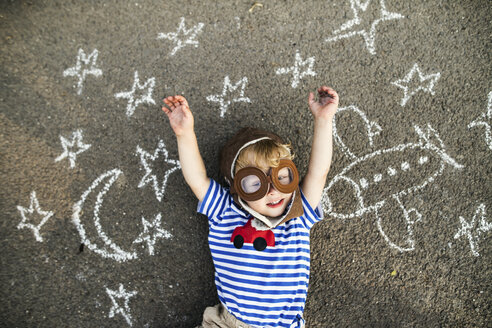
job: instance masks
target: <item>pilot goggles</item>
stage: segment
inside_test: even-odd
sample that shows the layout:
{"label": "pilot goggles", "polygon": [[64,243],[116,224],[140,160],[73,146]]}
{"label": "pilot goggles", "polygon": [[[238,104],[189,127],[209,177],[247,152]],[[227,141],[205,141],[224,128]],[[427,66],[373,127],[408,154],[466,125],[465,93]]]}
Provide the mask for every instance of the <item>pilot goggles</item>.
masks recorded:
{"label": "pilot goggles", "polygon": [[299,174],[295,165],[291,160],[285,159],[281,159],[278,166],[270,169],[270,171],[268,175],[258,168],[254,167],[246,167],[239,170],[234,177],[234,182],[231,188],[231,193],[237,193],[239,197],[246,201],[253,201],[261,199],[268,194],[270,182],[279,192],[287,194],[295,191],[299,182]]}

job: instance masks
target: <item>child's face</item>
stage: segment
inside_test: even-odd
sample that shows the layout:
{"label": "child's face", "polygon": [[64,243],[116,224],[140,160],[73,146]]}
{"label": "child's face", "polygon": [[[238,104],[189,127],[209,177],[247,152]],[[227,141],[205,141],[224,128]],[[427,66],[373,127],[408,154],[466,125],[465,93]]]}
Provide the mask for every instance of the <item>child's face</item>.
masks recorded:
{"label": "child's face", "polygon": [[[261,214],[270,217],[277,217],[283,214],[286,208],[290,202],[292,197],[292,193],[285,194],[280,192],[270,182],[268,191],[266,195],[262,198],[258,200],[252,201],[246,201],[249,207]],[[262,165],[259,167],[266,175],[270,175],[271,168],[264,165]],[[248,156],[248,162],[250,163],[254,163],[254,155],[250,153]],[[257,167],[253,164],[250,165]]]}

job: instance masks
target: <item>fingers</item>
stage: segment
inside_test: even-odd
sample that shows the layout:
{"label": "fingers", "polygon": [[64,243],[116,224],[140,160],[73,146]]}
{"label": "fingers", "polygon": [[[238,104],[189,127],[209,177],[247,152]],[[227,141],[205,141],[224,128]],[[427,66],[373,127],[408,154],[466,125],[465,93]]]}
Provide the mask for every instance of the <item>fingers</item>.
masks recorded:
{"label": "fingers", "polygon": [[163,100],[163,101],[167,107],[163,107],[162,110],[167,114],[171,113],[174,110],[179,106],[183,106],[187,108],[188,108],[188,104],[186,99],[182,96],[181,95],[177,95],[175,96],[170,96],[164,99]]}
{"label": "fingers", "polygon": [[315,97],[313,92],[310,92],[308,97],[308,101],[309,105],[312,105],[315,101]]}
{"label": "fingers", "polygon": [[186,98],[180,95],[178,95],[174,97],[176,102],[180,104],[181,105],[183,105],[188,106],[187,100],[185,99]]}
{"label": "fingers", "polygon": [[171,96],[164,99],[163,98],[163,102],[169,107],[164,107],[162,108],[167,114],[167,112],[171,112],[175,109],[175,105],[173,100],[174,97]]}
{"label": "fingers", "polygon": [[333,89],[327,86],[323,86],[318,89],[318,95],[319,101],[322,106],[333,104],[337,106],[339,101],[337,92]]}
{"label": "fingers", "polygon": [[323,86],[318,89],[318,95],[321,97],[329,97],[333,99],[338,100],[338,96],[337,92],[333,89],[329,87],[325,86]]}
{"label": "fingers", "polygon": [[166,107],[162,107],[162,110],[166,113],[164,114],[170,115],[171,114],[171,110]]}

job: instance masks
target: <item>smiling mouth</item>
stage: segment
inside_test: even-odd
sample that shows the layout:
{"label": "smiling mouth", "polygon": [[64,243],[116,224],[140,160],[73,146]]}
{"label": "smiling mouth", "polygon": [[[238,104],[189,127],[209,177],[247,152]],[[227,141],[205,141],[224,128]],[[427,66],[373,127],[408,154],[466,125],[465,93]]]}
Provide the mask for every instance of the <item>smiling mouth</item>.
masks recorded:
{"label": "smiling mouth", "polygon": [[283,204],[284,200],[285,199],[281,199],[275,202],[269,203],[266,205],[271,208],[275,208],[281,206]]}

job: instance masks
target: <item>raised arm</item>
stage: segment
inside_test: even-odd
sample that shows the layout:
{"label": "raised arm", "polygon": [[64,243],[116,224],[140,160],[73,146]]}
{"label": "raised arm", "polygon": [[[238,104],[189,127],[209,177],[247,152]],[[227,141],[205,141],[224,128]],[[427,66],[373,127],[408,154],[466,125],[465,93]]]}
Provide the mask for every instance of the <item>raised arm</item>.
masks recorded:
{"label": "raised arm", "polygon": [[203,160],[200,154],[196,137],[194,130],[194,119],[186,99],[182,96],[177,95],[165,98],[163,101],[168,106],[162,108],[168,117],[172,128],[177,138],[179,158],[183,175],[186,181],[199,201],[202,201],[206,194],[211,180],[208,178]]}
{"label": "raised arm", "polygon": [[308,100],[310,109],[314,117],[314,130],[312,146],[308,170],[301,187],[305,196],[309,203],[313,208],[319,204],[324,186],[325,186],[326,178],[330,168],[332,157],[333,140],[332,133],[332,124],[333,118],[337,110],[339,101],[338,95],[335,90],[325,86],[318,89],[318,101],[316,101],[313,93],[310,93]]}

